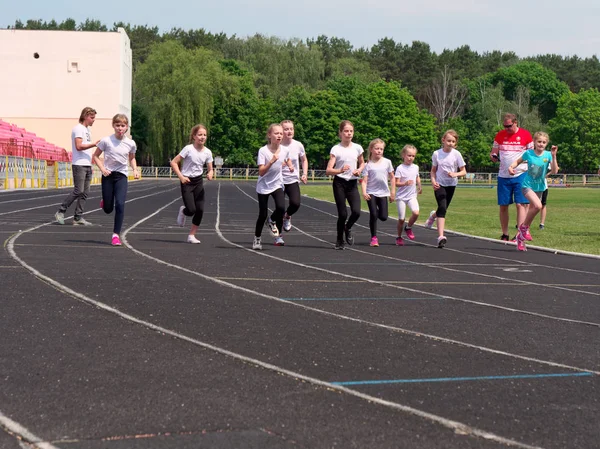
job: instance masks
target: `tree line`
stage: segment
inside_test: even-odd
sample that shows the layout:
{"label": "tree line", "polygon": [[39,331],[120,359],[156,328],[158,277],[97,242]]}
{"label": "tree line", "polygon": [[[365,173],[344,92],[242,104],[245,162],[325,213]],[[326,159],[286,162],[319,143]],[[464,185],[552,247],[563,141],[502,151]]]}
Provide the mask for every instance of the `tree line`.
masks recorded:
{"label": "tree line", "polygon": [[584,58],[551,54],[520,58],[513,52],[494,51],[478,53],[466,46],[434,53],[426,42],[414,41],[409,46],[384,37],[370,48],[355,48],[345,39],[323,36],[315,38],[287,40],[258,34],[248,37],[176,28],[161,34],[157,27],[119,22],[110,27],[90,18],[78,25],[72,18],[61,22],[36,20],[18,21],[8,28],[21,29],[90,31],[115,31],[122,26],[130,37],[133,56],[132,134],[139,147],[139,162],[146,165],[164,165],[186,144],[190,128],[200,121],[209,127],[208,147],[229,166],[253,166],[258,148],[264,144],[266,128],[270,123],[288,119],[295,121],[297,139],[305,143],[312,168],[325,168],[330,148],[338,141],[337,126],[344,118],[353,121],[356,129],[355,141],[365,146],[377,136],[386,142],[386,156],[399,163],[399,150],[408,142],[420,149],[416,162],[428,169],[431,152],[440,146],[440,136],[447,128],[454,128],[460,134],[459,147],[470,171],[486,171],[495,169],[488,156],[494,135],[501,127],[504,112],[518,114],[520,126],[534,132],[542,129],[550,134],[552,144],[559,145],[559,161],[563,172],[595,172],[600,161],[600,64],[598,57]]}

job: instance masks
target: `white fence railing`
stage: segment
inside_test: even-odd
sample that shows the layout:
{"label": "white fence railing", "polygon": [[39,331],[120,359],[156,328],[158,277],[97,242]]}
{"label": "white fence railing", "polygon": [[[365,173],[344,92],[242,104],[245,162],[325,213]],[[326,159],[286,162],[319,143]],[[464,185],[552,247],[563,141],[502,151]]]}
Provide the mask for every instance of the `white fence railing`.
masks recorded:
{"label": "white fence railing", "polygon": [[[557,174],[549,177],[549,184],[556,186],[600,186],[600,176],[596,174]],[[258,168],[251,168],[225,168],[215,169],[215,176],[220,179],[239,180],[250,180],[258,178]],[[466,177],[459,179],[459,184],[488,185],[493,185],[497,183],[497,173],[468,173]],[[140,167],[143,178],[177,178],[171,167]],[[309,181],[331,180],[331,176],[327,176],[324,170],[309,170],[308,177]],[[423,182],[429,182],[430,178],[429,172],[421,172],[420,177]]]}

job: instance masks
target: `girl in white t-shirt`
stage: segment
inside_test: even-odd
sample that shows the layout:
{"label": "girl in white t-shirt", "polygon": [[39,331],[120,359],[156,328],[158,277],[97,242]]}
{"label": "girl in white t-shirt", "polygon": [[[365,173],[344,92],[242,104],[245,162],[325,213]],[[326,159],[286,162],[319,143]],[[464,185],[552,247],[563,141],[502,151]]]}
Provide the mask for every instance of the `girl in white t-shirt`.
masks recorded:
{"label": "girl in white t-shirt", "polygon": [[[299,184],[299,179],[303,184],[307,183],[308,162],[303,144],[294,139],[294,123],[290,120],[285,120],[281,122],[283,130],[283,139],[281,145],[284,150],[287,151],[287,157],[291,162],[294,167],[294,171],[290,171],[285,163],[282,168],[284,188],[284,192],[288,199],[289,203],[283,219],[283,230],[287,232],[291,230],[292,226],[291,219],[292,215],[298,211],[301,201],[301,196]],[[302,168],[302,176],[300,173],[300,164]]]}
{"label": "girl in white t-shirt", "polygon": [[[136,145],[134,141],[126,136],[129,124],[127,116],[123,114],[116,114],[112,120],[112,126],[115,132],[112,136],[103,138],[98,144],[93,157],[94,162],[101,171],[103,175],[101,183],[102,195],[102,208],[106,214],[110,214],[114,208],[115,214],[113,232],[111,242],[112,246],[121,246],[120,234],[124,218],[124,213],[128,184],[128,163],[133,170],[133,175],[136,180],[140,177],[135,159]],[[100,160],[100,155],[104,152],[104,158]]]}
{"label": "girl in white t-shirt", "polygon": [[[396,202],[398,213],[397,232],[396,245],[403,246],[404,242],[402,238],[402,234],[403,228],[409,240],[414,240],[415,238],[412,228],[419,216],[419,204],[417,199],[417,195],[422,193],[421,181],[419,174],[419,166],[413,163],[417,153],[417,149],[412,145],[405,145],[401,152],[403,163],[398,166],[395,173],[395,184],[397,188],[396,195]],[[407,204],[411,211],[411,216],[406,225],[405,224],[406,208]]]}
{"label": "girl in white t-shirt", "polygon": [[259,206],[259,215],[256,222],[255,233],[252,249],[262,250],[261,237],[262,229],[267,219],[268,211],[268,200],[271,195],[275,202],[275,209],[269,221],[269,227],[275,239],[275,246],[284,246],[284,241],[280,235],[282,228],[285,209],[285,199],[283,187],[282,166],[286,162],[290,171],[294,172],[294,167],[287,158],[287,153],[280,145],[283,138],[283,127],[279,124],[270,124],[267,133],[268,144],[259,149],[257,160],[259,175],[256,187]]}
{"label": "girl in white t-shirt", "polygon": [[[369,223],[371,235],[370,247],[379,247],[377,235],[377,220],[386,221],[388,217],[388,201],[393,203],[395,195],[394,170],[392,163],[389,159],[383,157],[385,143],[380,139],[375,139],[370,142],[368,149],[368,161],[363,172],[363,178],[361,183],[363,196],[367,202],[370,214]],[[388,182],[392,185],[391,194]]]}
{"label": "girl in white t-shirt", "polygon": [[437,218],[437,226],[438,236],[437,240],[438,248],[442,248],[447,244],[447,239],[444,235],[445,220],[446,212],[452,200],[458,180],[458,178],[466,175],[466,170],[465,163],[460,152],[455,149],[458,141],[458,133],[452,129],[445,132],[442,138],[442,148],[433,153],[432,158],[431,181],[438,207],[436,211],[432,211],[425,224],[430,229]]}
{"label": "girl in white t-shirt", "polygon": [[[207,129],[205,125],[199,124],[192,128],[190,136],[190,143],[182,149],[180,153],[171,160],[170,164],[181,183],[181,193],[184,204],[179,209],[177,217],[177,224],[181,227],[185,226],[186,216],[192,216],[192,225],[187,239],[188,243],[197,244],[201,243],[195,236],[203,217],[205,192],[203,182],[204,165],[207,165],[207,179],[212,181],[213,173],[213,159],[212,152],[204,146],[207,139]],[[181,170],[178,164],[183,161]]]}
{"label": "girl in white t-shirt", "polygon": [[[360,216],[361,205],[360,196],[357,186],[357,180],[364,168],[364,149],[359,145],[352,142],[354,131],[354,125],[349,120],[343,120],[339,126],[339,135],[341,142],[333,147],[330,152],[330,159],[327,166],[326,175],[335,177],[332,185],[335,202],[338,211],[337,234],[335,250],[344,250],[344,237],[349,246],[355,242],[350,229]],[[347,200],[351,210],[349,219],[346,206]]]}

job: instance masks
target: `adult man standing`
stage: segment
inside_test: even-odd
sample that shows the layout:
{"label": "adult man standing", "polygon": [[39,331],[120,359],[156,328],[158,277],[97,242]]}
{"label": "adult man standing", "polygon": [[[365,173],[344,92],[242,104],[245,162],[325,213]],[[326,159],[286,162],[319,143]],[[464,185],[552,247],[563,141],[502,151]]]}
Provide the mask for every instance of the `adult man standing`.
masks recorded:
{"label": "adult man standing", "polygon": [[[509,211],[509,204],[516,203],[517,215],[517,225],[522,224],[526,216],[528,204],[526,197],[522,194],[522,184],[528,164],[520,164],[515,171],[515,175],[509,174],[508,167],[515,161],[528,149],[533,149],[533,140],[529,131],[519,128],[516,115],[507,112],[503,118],[504,129],[498,132],[494,140],[490,157],[493,161],[500,162],[498,177],[497,193],[500,221],[502,232],[501,240],[508,241]],[[529,232],[525,239],[532,240]]]}
{"label": "adult man standing", "polygon": [[88,226],[92,224],[82,217],[84,206],[89,192],[92,175],[92,160],[93,148],[98,144],[99,140],[95,142],[91,142],[91,133],[90,128],[94,123],[96,116],[96,111],[90,107],[85,107],[80,114],[79,124],[74,127],[71,134],[72,146],[72,168],[74,188],[61,205],[55,216],[56,221],[63,226],[64,222],[64,214],[71,204],[76,200],[73,225],[81,225]]}

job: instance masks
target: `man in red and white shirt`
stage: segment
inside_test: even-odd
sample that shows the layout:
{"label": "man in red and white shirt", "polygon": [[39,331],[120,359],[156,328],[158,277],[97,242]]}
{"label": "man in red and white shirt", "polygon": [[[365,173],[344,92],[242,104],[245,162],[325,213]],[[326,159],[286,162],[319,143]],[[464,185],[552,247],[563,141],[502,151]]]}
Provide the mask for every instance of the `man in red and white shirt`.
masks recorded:
{"label": "man in red and white shirt", "polygon": [[509,173],[508,167],[515,161],[528,149],[533,149],[533,140],[529,131],[519,128],[516,115],[508,113],[504,115],[503,120],[504,129],[496,134],[490,156],[493,161],[500,162],[498,177],[497,195],[498,199],[500,222],[502,230],[501,240],[508,241],[509,209],[509,204],[516,203],[517,215],[517,225],[523,223],[526,215],[529,202],[522,192],[522,184],[527,168],[526,162],[516,167],[514,176]]}

